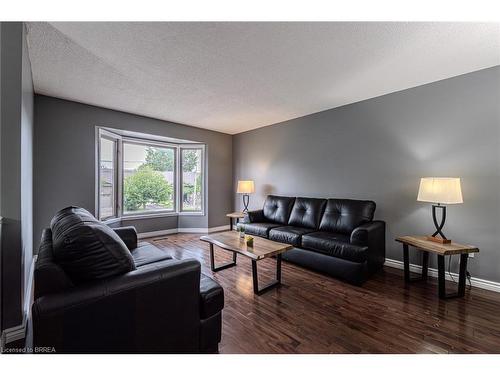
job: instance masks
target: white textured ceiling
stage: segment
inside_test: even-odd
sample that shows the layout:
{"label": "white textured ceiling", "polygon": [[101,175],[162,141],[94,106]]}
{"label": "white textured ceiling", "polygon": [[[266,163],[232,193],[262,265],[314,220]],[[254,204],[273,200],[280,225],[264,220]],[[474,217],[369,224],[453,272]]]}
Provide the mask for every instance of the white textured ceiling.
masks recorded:
{"label": "white textured ceiling", "polygon": [[28,37],[35,89],[38,93],[233,134],[370,98],[500,64],[500,23],[368,23],[364,22],[330,23],[127,23],[69,23],[28,23]]}

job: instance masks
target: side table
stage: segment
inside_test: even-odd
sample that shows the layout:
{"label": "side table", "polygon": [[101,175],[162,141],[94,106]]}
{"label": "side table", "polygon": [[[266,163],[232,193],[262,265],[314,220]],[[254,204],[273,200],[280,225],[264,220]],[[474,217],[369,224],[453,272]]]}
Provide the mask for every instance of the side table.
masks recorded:
{"label": "side table", "polygon": [[[427,279],[429,253],[436,253],[438,260],[438,282],[439,298],[445,299],[465,296],[465,286],[467,263],[469,253],[475,253],[480,251],[477,247],[468,245],[462,245],[454,242],[446,244],[442,244],[427,240],[425,236],[402,236],[396,238],[396,241],[403,244],[404,260],[404,273],[405,283],[408,284],[413,281]],[[449,294],[446,293],[445,282],[445,256],[457,255],[458,253],[460,256],[459,278],[458,285],[458,292]],[[409,245],[419,250],[423,251],[422,274],[419,279],[410,279],[409,252]]]}
{"label": "side table", "polygon": [[229,217],[230,225],[230,229],[232,232],[233,228],[233,219],[237,220],[236,221],[236,225],[239,221],[240,218],[241,220],[245,216],[243,212],[234,212],[226,214],[227,217]]}

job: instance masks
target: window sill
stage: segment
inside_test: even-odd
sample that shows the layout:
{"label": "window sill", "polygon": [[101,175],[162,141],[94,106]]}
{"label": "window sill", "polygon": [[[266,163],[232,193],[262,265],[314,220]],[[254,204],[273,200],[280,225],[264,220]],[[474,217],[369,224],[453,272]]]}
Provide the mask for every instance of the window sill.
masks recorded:
{"label": "window sill", "polygon": [[112,224],[116,223],[121,222],[121,218],[108,218],[110,219],[106,219],[100,220],[100,221],[105,224]]}
{"label": "window sill", "polygon": [[205,216],[205,212],[165,212],[161,213],[140,214],[134,215],[128,215],[116,218],[106,219],[101,221],[105,224],[112,224],[117,223],[123,221],[129,221],[146,219],[150,219],[166,217],[185,216]]}
{"label": "window sill", "polygon": [[122,222],[123,221],[130,221],[140,219],[154,218],[169,217],[178,216],[178,212],[163,212],[159,213],[147,213],[137,214],[125,215],[121,217]]}
{"label": "window sill", "polygon": [[177,213],[179,214],[177,215],[182,216],[205,216],[205,213],[203,212],[196,212],[182,211]]}

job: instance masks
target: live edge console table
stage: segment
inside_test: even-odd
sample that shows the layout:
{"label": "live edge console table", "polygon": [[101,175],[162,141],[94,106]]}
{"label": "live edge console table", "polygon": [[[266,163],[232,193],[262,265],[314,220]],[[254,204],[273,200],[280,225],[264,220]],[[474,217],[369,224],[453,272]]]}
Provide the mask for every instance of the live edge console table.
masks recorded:
{"label": "live edge console table", "polygon": [[[445,299],[465,296],[465,287],[467,264],[469,253],[479,252],[478,248],[473,246],[454,243],[442,244],[427,240],[425,236],[403,236],[396,238],[396,241],[403,244],[404,260],[404,276],[406,284],[419,280],[427,280],[429,253],[436,253],[438,260],[438,282],[439,298]],[[449,294],[446,293],[445,280],[445,256],[458,255],[460,255],[459,277],[458,286],[458,292]],[[409,251],[409,245],[417,249],[423,251],[422,268],[422,273],[421,277],[414,279],[410,278]]]}

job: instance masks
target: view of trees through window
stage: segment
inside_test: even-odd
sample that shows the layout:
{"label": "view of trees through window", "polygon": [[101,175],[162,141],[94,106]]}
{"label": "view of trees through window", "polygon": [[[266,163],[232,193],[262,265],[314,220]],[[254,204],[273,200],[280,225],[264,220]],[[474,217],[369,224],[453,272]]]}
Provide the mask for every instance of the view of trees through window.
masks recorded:
{"label": "view of trees through window", "polygon": [[182,171],[182,209],[186,211],[200,211],[202,208],[202,173],[201,175],[202,165],[201,149],[182,149],[181,157]]}
{"label": "view of trees through window", "polygon": [[101,130],[99,141],[99,189],[98,193],[99,201],[99,219],[107,219],[124,215],[144,214],[167,211],[203,212],[204,186],[203,155],[205,149],[202,145],[188,144],[173,144],[128,137],[126,138],[107,130]]}
{"label": "view of trees through window", "polygon": [[175,206],[175,195],[174,193],[175,149],[171,148],[164,148],[132,143],[123,142],[124,173],[123,194],[124,212],[128,213],[140,211],[163,210],[173,210]]}

